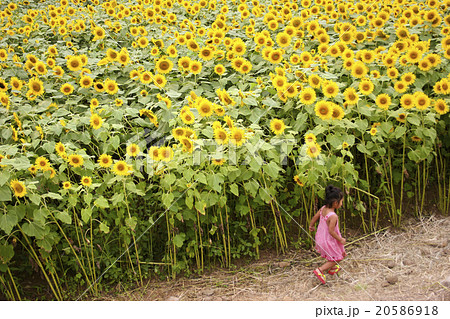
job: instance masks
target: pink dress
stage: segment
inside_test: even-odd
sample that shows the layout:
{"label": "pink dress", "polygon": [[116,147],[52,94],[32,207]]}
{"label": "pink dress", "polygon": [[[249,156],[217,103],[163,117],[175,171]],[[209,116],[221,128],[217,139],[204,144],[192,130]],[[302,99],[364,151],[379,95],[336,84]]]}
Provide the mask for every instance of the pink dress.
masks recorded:
{"label": "pink dress", "polygon": [[[328,213],[325,217],[322,215],[322,211],[325,206],[320,209],[320,219],[319,223],[315,237],[316,244],[316,248],[317,252],[321,254],[321,256],[329,261],[339,261],[343,259],[345,250],[344,245],[334,238],[329,232],[329,228],[327,222],[328,218],[334,214],[337,215],[333,212]],[[339,229],[339,221],[336,224],[335,230],[338,235],[341,236]]]}

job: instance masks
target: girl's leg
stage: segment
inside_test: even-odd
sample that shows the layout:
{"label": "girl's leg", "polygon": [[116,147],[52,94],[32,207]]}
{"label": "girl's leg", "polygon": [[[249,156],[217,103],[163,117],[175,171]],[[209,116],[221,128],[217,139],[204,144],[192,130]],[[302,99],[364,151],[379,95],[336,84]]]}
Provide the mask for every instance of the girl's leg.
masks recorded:
{"label": "girl's leg", "polygon": [[330,268],[336,265],[336,262],[332,261],[328,261],[320,267],[319,266],[319,270],[323,273],[327,273]]}

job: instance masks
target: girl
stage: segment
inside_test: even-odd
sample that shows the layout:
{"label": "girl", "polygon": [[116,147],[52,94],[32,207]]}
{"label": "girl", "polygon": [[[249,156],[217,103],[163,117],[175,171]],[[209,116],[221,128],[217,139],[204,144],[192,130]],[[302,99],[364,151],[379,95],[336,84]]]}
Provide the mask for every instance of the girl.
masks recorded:
{"label": "girl", "polygon": [[340,269],[339,263],[346,255],[344,245],[347,241],[340,234],[338,222],[338,216],[334,211],[342,206],[343,198],[343,192],[338,188],[331,185],[326,187],[325,204],[315,215],[312,219],[309,227],[310,231],[314,231],[314,225],[320,217],[320,220],[315,237],[316,244],[315,248],[320,253],[322,257],[327,259],[327,261],[313,272],[320,281],[324,284],[326,283],[326,276],[323,274],[327,272],[331,275],[336,274]]}

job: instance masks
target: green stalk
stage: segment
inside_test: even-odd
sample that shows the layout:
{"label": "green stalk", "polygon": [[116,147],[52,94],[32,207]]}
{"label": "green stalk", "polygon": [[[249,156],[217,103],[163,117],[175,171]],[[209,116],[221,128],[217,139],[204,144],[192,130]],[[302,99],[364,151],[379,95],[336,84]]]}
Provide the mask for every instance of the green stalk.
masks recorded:
{"label": "green stalk", "polygon": [[31,250],[32,254],[32,256],[35,260],[42,272],[54,295],[58,301],[62,301],[62,297],[59,295],[58,295],[53,286],[45,270],[45,269],[36,253],[29,240],[28,237],[23,231],[20,226],[21,225],[17,225],[19,229],[26,241]]}
{"label": "green stalk", "polygon": [[404,178],[405,164],[405,160],[406,142],[406,133],[403,137],[403,145],[402,160],[402,164],[401,183],[400,204],[400,206],[399,211],[400,209],[399,225],[401,222],[402,212],[402,208],[404,192]]}
{"label": "green stalk", "polygon": [[231,265],[231,247],[230,232],[229,221],[229,217],[227,208],[227,204],[225,204],[226,222],[227,229],[228,245],[228,253],[229,261],[228,259],[229,264],[228,267],[232,266]]}
{"label": "green stalk", "polygon": [[378,222],[379,213],[380,207],[380,201],[379,197],[376,196],[368,192],[363,190],[356,187],[351,187],[367,195],[376,199],[377,201],[377,208],[375,224],[375,228],[377,228]]}
{"label": "green stalk", "polygon": [[171,272],[172,278],[174,275],[174,264],[171,247],[170,246],[171,241],[172,241],[170,233],[170,226],[169,221],[168,214],[165,214],[166,219],[166,223],[168,239],[168,252],[170,259],[171,268]]}
{"label": "green stalk", "polygon": [[[140,284],[143,285],[143,282],[141,269],[139,259],[139,255],[135,237],[133,233],[133,231],[131,231],[131,233],[133,241],[136,254],[136,258],[138,267],[139,274]],[[129,218],[131,219],[131,216],[128,203],[126,190],[125,183],[125,179],[123,179],[123,186],[125,202]]]}
{"label": "green stalk", "polygon": [[[252,230],[254,230],[256,228],[254,218],[252,211],[251,206],[248,199],[247,193],[245,189],[244,187],[244,189],[246,196],[245,195],[246,199],[248,205],[250,218],[251,222]],[[259,245],[256,244],[255,251],[256,249],[257,259],[259,259]]]}
{"label": "green stalk", "polygon": [[2,275],[1,277],[0,275],[0,281],[3,285],[5,288],[5,293],[10,301],[15,301],[15,299],[11,286],[10,287],[9,283],[5,282]]}
{"label": "green stalk", "polygon": [[229,264],[229,258],[227,248],[227,243],[225,233],[225,228],[224,230],[225,224],[224,226],[223,219],[221,209],[219,209],[220,223],[221,221],[222,229],[222,238],[224,247],[225,259],[225,264],[228,268]]}
{"label": "green stalk", "polygon": [[200,253],[201,271],[203,274],[204,268],[204,257],[203,244],[202,239],[201,228],[199,212],[200,211],[196,210],[197,212],[197,225],[199,234],[200,246]]}
{"label": "green stalk", "polygon": [[21,301],[21,298],[16,285],[13,277],[9,268],[8,266],[7,269],[9,275],[15,291],[17,295],[19,301]]}

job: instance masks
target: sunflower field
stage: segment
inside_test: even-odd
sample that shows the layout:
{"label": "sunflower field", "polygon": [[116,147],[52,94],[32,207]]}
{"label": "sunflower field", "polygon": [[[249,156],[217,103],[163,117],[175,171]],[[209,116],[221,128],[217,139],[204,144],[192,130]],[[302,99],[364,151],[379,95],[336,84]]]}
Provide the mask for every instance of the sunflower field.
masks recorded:
{"label": "sunflower field", "polygon": [[1,1],[0,6],[0,297],[10,300],[41,298],[60,300],[75,298],[80,291],[89,298],[118,283],[140,284],[152,277],[165,278],[200,273],[212,266],[230,267],[237,258],[258,258],[261,249],[275,249],[282,254],[289,248],[312,247],[307,224],[319,206],[327,183],[340,187],[347,193],[341,215],[341,230],[350,227],[369,233],[387,225],[400,226],[404,215],[421,217],[432,202],[443,215],[450,211],[450,116],[450,0],[314,0],[81,0]]}

